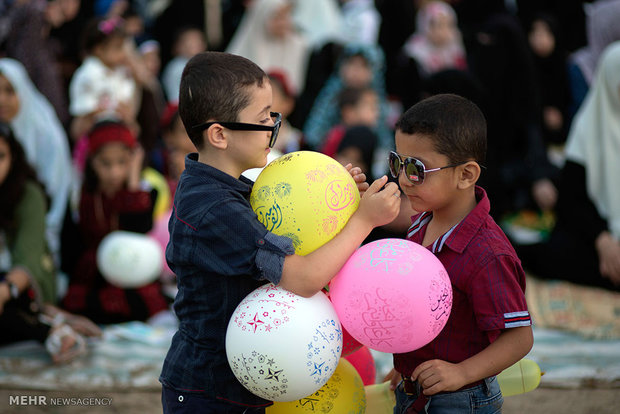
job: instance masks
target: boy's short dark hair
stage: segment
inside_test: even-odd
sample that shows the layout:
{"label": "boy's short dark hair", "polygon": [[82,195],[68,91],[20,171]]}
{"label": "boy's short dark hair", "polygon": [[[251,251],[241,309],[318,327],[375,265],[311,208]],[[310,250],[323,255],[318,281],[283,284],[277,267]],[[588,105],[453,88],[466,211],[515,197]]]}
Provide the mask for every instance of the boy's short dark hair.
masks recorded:
{"label": "boy's short dark hair", "polygon": [[377,94],[371,86],[366,86],[364,87],[345,87],[338,95],[338,108],[341,112],[345,107],[351,107],[357,105],[363,97],[365,93],[372,93]]}
{"label": "boy's short dark hair", "polygon": [[179,97],[179,114],[189,137],[197,149],[202,149],[204,145],[201,130],[196,131],[192,127],[211,120],[225,122],[236,122],[241,111],[249,105],[251,97],[247,88],[253,85],[261,87],[267,76],[261,68],[250,60],[240,56],[222,52],[204,52],[196,55],[189,60],[182,73]]}
{"label": "boy's short dark hair", "polygon": [[448,157],[450,163],[456,163],[470,160],[474,160],[480,163],[484,162],[486,156],[487,138],[487,129],[485,117],[477,105],[465,98],[452,94],[438,94],[425,99],[412,106],[402,115],[394,127],[406,134],[422,134],[433,140],[436,151]]}

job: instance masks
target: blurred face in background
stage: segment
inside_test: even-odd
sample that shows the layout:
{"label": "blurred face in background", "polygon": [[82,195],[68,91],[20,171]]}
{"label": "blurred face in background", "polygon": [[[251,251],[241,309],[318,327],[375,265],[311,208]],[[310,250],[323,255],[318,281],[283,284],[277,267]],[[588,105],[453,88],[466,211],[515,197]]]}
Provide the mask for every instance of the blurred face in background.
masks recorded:
{"label": "blurred face in background", "polygon": [[347,125],[363,125],[371,127],[376,127],[379,116],[379,106],[377,94],[372,89],[364,92],[357,103],[357,104],[343,108],[342,116],[343,122]]}
{"label": "blurred face in background", "polygon": [[192,152],[196,152],[196,149],[194,145],[187,134],[180,117],[177,115],[170,128],[163,131],[162,133],[162,137],[169,153],[169,161],[168,165],[170,177],[176,180],[179,178],[185,167],[185,159],[186,155]]}
{"label": "blurred face in background", "polygon": [[122,189],[129,178],[131,160],[132,158],[132,150],[122,143],[118,142],[111,142],[102,146],[92,157],[91,164],[99,183],[99,190],[108,195],[112,195]]}
{"label": "blurred face in background", "polygon": [[267,23],[267,32],[272,36],[276,38],[282,39],[286,37],[292,30],[293,26],[292,24],[291,13],[293,5],[291,3],[287,3],[276,10]]}
{"label": "blurred face in background", "polygon": [[373,75],[367,60],[362,55],[355,55],[346,59],[342,64],[340,70],[340,76],[346,86],[353,87],[362,87],[367,85],[371,82]]}
{"label": "blurred face in background", "polygon": [[81,0],[52,0],[47,2],[47,7],[45,11],[46,19],[53,27],[59,27],[65,23],[74,19],[78,14],[81,4]]}
{"label": "blurred face in background", "polygon": [[158,48],[152,48],[142,54],[142,59],[145,66],[151,75],[155,76],[159,76],[161,69],[161,59],[160,52]]}
{"label": "blurred face in background", "polygon": [[180,35],[175,45],[174,50],[175,55],[190,58],[206,50],[206,43],[204,34],[201,30],[195,29],[189,29]]}
{"label": "blurred face in background", "polygon": [[548,24],[542,20],[536,20],[532,25],[528,38],[532,51],[537,55],[544,58],[552,54],[552,53],[555,48],[555,38]]}
{"label": "blurred face in background", "polygon": [[127,56],[125,44],[125,38],[120,36],[113,36],[105,42],[96,46],[93,50],[94,55],[101,60],[102,63],[109,68],[116,68],[126,63]]}
{"label": "blurred face in background", "polygon": [[19,113],[20,105],[19,99],[13,86],[5,76],[0,73],[0,121],[7,123],[10,123],[17,115]]}
{"label": "blurred face in background", "polygon": [[457,30],[455,22],[453,18],[447,14],[439,13],[430,20],[427,35],[430,42],[437,47],[442,47],[448,45],[453,42],[456,36],[456,32]]}
{"label": "blurred face in background", "polygon": [[370,166],[366,165],[361,149],[357,147],[353,146],[349,146],[336,153],[335,158],[340,164],[345,165],[349,163],[356,167],[359,167],[363,173],[367,174],[370,170]]}

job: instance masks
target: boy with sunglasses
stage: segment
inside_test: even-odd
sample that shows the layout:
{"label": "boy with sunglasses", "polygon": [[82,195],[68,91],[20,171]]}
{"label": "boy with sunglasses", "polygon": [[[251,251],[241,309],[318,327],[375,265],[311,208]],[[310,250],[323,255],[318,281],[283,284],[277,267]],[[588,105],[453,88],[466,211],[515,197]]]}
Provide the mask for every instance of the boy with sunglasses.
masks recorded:
{"label": "boy with sunglasses", "polygon": [[230,317],[243,298],[257,287],[271,282],[301,296],[310,297],[326,285],[374,227],[388,223],[398,214],[400,193],[395,183],[388,183],[385,176],[368,186],[358,168],[349,169],[363,194],[359,207],[339,234],[320,248],[304,256],[295,255],[291,239],[268,232],[258,220],[249,203],[252,182],[241,176],[244,170],[266,166],[268,155],[277,138],[281,115],[271,112],[272,92],[268,77],[256,64],[242,57],[226,53],[205,52],[195,56],[186,64],[180,86],[179,113],[188,134],[198,151],[188,155],[176,190],[172,216],[169,223],[170,239],[166,252],[167,263],[177,276],[178,292],[173,306],[180,323],[165,360],[161,377],[163,413],[261,413],[271,403],[249,392],[238,382],[228,364],[225,349],[225,336]]}
{"label": "boy with sunglasses", "polygon": [[394,386],[401,379],[395,391],[397,403],[394,413],[500,413],[503,400],[495,375],[524,357],[533,345],[531,322],[524,294],[525,276],[517,255],[502,231],[489,215],[490,203],[484,190],[476,184],[486,152],[486,122],[479,108],[467,99],[451,94],[436,95],[419,102],[403,114],[397,123],[395,136],[396,152],[391,152],[389,160],[390,172],[398,181],[412,208],[420,213],[413,217],[406,238],[426,247],[434,253],[445,267],[451,279],[453,290],[453,303],[449,320],[438,336],[428,345],[408,353],[394,354],[395,375],[391,378]]}

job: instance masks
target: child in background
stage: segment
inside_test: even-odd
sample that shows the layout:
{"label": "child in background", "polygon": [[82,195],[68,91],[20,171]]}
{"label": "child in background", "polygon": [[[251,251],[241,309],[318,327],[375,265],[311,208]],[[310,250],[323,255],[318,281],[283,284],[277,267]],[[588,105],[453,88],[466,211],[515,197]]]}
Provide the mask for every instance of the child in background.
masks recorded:
{"label": "child in background", "polygon": [[372,177],[371,169],[377,144],[377,137],[370,127],[362,125],[357,125],[347,128],[344,134],[333,157],[335,159],[343,165],[351,164],[359,167],[363,173],[368,177]]}
{"label": "child in background", "polygon": [[198,28],[192,26],[180,27],[174,36],[172,52],[173,57],[165,66],[162,73],[162,83],[166,97],[168,102],[178,102],[179,96],[179,88],[184,67],[191,57],[201,52],[205,51],[207,47],[204,32]]}
{"label": "child in background", "polygon": [[102,239],[111,232],[118,230],[146,233],[151,229],[153,220],[153,210],[156,197],[155,191],[146,188],[140,177],[144,155],[143,150],[137,146],[136,139],[128,127],[121,123],[110,121],[103,121],[95,125],[88,135],[88,156],[79,207],[79,220],[77,224],[81,234],[83,249],[72,273],[67,294],[63,301],[64,307],[70,311],[88,316],[97,323],[114,323],[131,320],[145,320],[159,311],[167,309],[167,304],[160,290],[160,283],[154,282],[136,289],[122,289],[108,283],[99,272],[96,261],[96,253]]}
{"label": "child in background", "polygon": [[274,150],[276,150],[283,154],[300,150],[302,139],[302,135],[301,131],[291,125],[288,121],[288,117],[292,112],[295,106],[296,98],[285,73],[281,71],[269,71],[268,74],[272,88],[273,94],[273,101],[272,110],[282,114],[282,122],[278,136],[279,138],[274,146]]}
{"label": "child in background", "polygon": [[384,65],[384,57],[380,48],[372,45],[347,45],[343,51],[336,68],[321,90],[312,107],[303,129],[305,142],[308,146],[317,150],[323,146],[328,132],[331,128],[341,122],[338,106],[338,98],[341,92],[347,87],[360,88],[369,86],[374,89],[378,97],[379,115],[375,131],[379,137],[379,147],[385,150],[392,148],[392,134],[387,124],[388,106],[385,94]]}
{"label": "child in background", "polygon": [[160,75],[161,69],[161,51],[159,42],[153,39],[147,39],[137,44],[137,51],[146,69],[151,77],[158,79]]}
{"label": "child in background", "polygon": [[[376,91],[370,87],[364,87],[354,88],[350,87],[342,90],[339,96],[338,105],[341,120],[340,124],[333,127],[328,133],[321,152],[332,157],[336,154],[338,147],[344,135],[348,128],[359,125],[368,127],[372,129],[376,128],[379,116],[379,108],[378,97]],[[367,174],[371,171],[363,171]],[[372,163],[367,166],[373,167]]]}
{"label": "child in background", "polygon": [[128,64],[140,90],[140,106],[136,117],[140,130],[138,141],[145,150],[149,161],[158,143],[160,135],[159,121],[166,106],[166,99],[160,79],[161,60],[159,43],[151,38],[137,45],[132,42],[128,43]]}
{"label": "child in background", "polygon": [[396,152],[390,152],[390,169],[413,208],[421,213],[413,217],[406,239],[420,244],[433,252],[446,268],[453,286],[453,303],[449,319],[440,334],[429,344],[412,352],[394,355],[395,374],[392,379],[392,385],[402,378],[397,388],[395,413],[481,413],[500,412],[503,398],[495,376],[525,356],[533,345],[531,322],[525,298],[525,275],[515,251],[502,231],[489,215],[490,203],[484,190],[476,185],[486,150],[486,123],[483,114],[475,104],[457,95],[441,94],[423,100],[404,113],[396,125]]}
{"label": "child in background", "polygon": [[323,246],[304,256],[295,255],[291,238],[270,233],[258,220],[249,203],[252,182],[240,175],[247,169],[264,167],[277,138],[281,115],[272,111],[272,89],[268,78],[261,68],[241,56],[216,52],[205,52],[191,58],[184,71],[180,89],[179,111],[187,132],[198,151],[187,156],[174,199],[174,212],[169,223],[170,239],[166,252],[167,262],[177,277],[178,289],[174,306],[180,328],[174,336],[161,372],[163,412],[168,413],[264,413],[264,408],[272,403],[251,393],[237,381],[227,361],[225,349],[225,331],[232,313],[245,296],[261,285],[270,282],[301,296],[309,297],[320,291],[331,279],[374,227],[389,222],[397,215],[400,202],[398,187],[384,176],[369,187],[358,168],[349,169],[360,190],[365,190],[358,208],[341,231]]}
{"label": "child in background", "polygon": [[71,124],[71,137],[77,141],[98,121],[104,119],[120,119],[132,129],[135,136],[138,132],[138,126],[135,118],[139,108],[139,91],[127,63],[126,36],[123,26],[123,20],[117,17],[107,19],[95,18],[88,23],[84,30],[84,51],[87,55],[72,77],[69,87],[70,113],[74,117]]}
{"label": "child in background", "polygon": [[179,114],[177,103],[169,103],[164,113],[160,124],[162,132],[162,138],[164,145],[164,174],[167,179],[173,196],[179,179],[185,167],[185,158],[188,154],[196,151],[196,149],[186,132]]}

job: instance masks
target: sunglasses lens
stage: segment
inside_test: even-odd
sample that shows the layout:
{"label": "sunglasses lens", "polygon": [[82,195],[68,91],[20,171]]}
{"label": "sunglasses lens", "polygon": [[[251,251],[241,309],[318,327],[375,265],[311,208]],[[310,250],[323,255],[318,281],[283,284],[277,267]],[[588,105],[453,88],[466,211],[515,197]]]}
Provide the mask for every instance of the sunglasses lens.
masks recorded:
{"label": "sunglasses lens", "polygon": [[398,155],[393,152],[390,152],[389,159],[389,166],[390,172],[393,178],[398,178],[399,173],[401,168],[401,163],[399,158]]}
{"label": "sunglasses lens", "polygon": [[424,178],[423,173],[424,168],[418,160],[408,159],[405,162],[405,171],[410,182],[414,184],[421,184]]}

